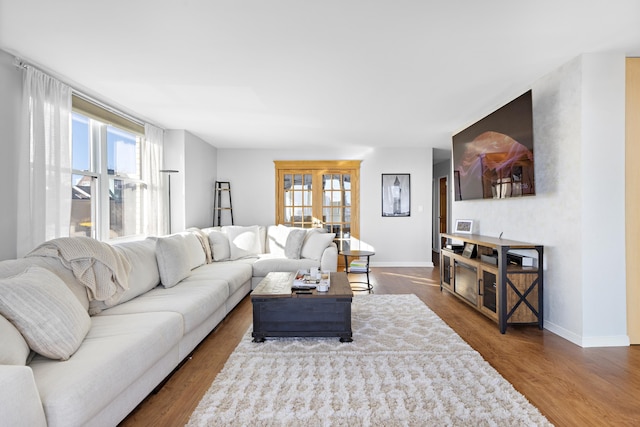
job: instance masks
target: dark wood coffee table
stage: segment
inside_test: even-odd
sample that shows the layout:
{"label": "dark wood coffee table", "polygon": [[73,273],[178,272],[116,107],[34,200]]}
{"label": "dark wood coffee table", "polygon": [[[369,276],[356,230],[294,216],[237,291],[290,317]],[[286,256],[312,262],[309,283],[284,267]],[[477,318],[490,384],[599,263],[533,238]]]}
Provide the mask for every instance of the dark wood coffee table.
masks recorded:
{"label": "dark wood coffee table", "polygon": [[353,294],[346,273],[339,272],[330,274],[330,289],[326,292],[320,292],[312,290],[307,293],[299,293],[291,290],[295,273],[272,272],[267,275],[250,294],[253,307],[253,342],[262,342],[268,337],[339,337],[341,342],[352,342],[351,315],[351,305]]}

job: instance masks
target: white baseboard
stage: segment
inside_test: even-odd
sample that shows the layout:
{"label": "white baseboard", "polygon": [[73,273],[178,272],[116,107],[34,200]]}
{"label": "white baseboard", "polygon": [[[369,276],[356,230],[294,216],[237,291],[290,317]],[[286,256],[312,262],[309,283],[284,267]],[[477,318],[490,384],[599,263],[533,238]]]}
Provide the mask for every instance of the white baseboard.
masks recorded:
{"label": "white baseboard", "polygon": [[582,347],[611,347],[630,346],[630,338],[626,335],[619,336],[606,336],[584,337],[582,343],[583,343]]}
{"label": "white baseboard", "polygon": [[413,262],[371,262],[370,265],[372,267],[434,267],[433,262],[421,262],[415,261]]}
{"label": "white baseboard", "polygon": [[630,340],[627,335],[615,336],[593,336],[589,337],[581,336],[550,322],[545,320],[544,324],[544,328],[569,341],[583,348],[596,347],[611,347],[630,346]]}
{"label": "white baseboard", "polygon": [[581,342],[582,340],[580,336],[576,334],[549,321],[545,320],[544,323],[544,329],[548,330],[561,337],[581,347]]}

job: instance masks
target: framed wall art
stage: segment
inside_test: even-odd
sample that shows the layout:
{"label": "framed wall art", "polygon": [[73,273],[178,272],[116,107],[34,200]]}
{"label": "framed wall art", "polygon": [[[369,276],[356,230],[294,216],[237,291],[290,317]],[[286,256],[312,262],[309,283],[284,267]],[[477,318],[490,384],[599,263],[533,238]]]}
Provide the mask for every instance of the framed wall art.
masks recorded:
{"label": "framed wall art", "polygon": [[382,174],[382,217],[406,217],[410,216],[410,174],[402,174]]}

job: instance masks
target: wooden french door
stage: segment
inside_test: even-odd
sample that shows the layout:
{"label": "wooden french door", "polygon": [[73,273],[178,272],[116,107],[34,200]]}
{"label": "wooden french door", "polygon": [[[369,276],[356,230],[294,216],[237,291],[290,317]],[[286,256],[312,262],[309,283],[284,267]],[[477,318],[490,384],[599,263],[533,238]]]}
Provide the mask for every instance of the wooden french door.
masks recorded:
{"label": "wooden french door", "polygon": [[276,177],[276,223],[294,227],[311,228],[325,228],[329,232],[337,234],[335,240],[339,250],[348,248],[352,239],[359,239],[359,181],[360,161],[275,161]]}

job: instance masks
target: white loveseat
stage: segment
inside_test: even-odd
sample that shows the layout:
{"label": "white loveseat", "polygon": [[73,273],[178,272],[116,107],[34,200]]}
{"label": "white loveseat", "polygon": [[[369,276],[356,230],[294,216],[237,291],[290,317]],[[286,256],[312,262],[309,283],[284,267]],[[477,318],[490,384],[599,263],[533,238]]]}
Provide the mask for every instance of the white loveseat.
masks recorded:
{"label": "white loveseat", "polygon": [[[50,247],[36,256],[0,262],[0,380],[0,424],[15,426],[115,426],[161,383],[249,292],[268,271],[290,271],[313,267],[336,271],[337,251],[332,235],[315,231],[296,231],[280,226],[210,228],[132,242],[108,245],[114,258],[121,261],[127,277],[111,277],[113,288],[124,285],[117,297],[92,300],[100,290],[91,289],[93,279],[103,274],[104,270],[91,270],[97,265],[102,266],[103,258],[69,262],[50,255]],[[87,284],[87,270],[93,274]],[[83,238],[70,238],[74,244]]]}

